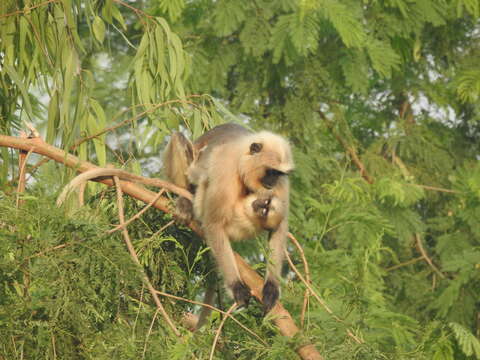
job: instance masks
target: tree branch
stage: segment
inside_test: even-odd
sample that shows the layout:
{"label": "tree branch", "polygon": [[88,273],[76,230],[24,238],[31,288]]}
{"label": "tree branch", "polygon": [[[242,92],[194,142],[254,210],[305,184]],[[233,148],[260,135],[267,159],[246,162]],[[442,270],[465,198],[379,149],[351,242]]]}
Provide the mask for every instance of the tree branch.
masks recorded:
{"label": "tree branch", "polygon": [[[80,159],[44,142],[41,138],[25,139],[3,135],[0,135],[0,146],[8,147],[26,151],[31,151],[46,156],[79,172],[85,172],[89,170],[101,168],[86,161],[81,161]],[[241,274],[242,279],[252,291],[253,295],[261,301],[264,280],[237,254],[235,254],[237,263]],[[269,314],[283,335],[288,337],[292,337],[300,331],[294,322],[290,314],[284,308],[279,301]],[[147,204],[155,198],[156,193],[132,182],[120,180],[120,186],[123,192],[128,195]],[[301,346],[297,350],[298,354],[305,360],[323,360],[323,358],[318,352],[313,344]],[[151,205],[164,212],[170,212],[168,199],[161,197]],[[95,178],[95,181],[100,182],[109,186],[114,186],[113,180],[109,178]],[[189,227],[202,237],[202,232],[199,226],[192,222]]]}
{"label": "tree branch", "polygon": [[428,255],[423,246],[422,241],[420,235],[416,232],[415,237],[417,247],[423,258],[432,269],[434,272],[438,274],[441,278],[445,278],[445,276],[435,265]]}

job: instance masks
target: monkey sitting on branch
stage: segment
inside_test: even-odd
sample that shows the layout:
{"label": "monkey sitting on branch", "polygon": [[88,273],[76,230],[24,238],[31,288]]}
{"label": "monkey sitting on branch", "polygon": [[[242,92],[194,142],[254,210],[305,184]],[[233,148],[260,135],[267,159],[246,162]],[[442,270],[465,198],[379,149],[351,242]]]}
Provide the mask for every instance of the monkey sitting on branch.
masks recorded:
{"label": "monkey sitting on branch", "polygon": [[166,174],[170,181],[189,190],[194,194],[193,203],[182,197],[177,200],[177,218],[186,223],[194,219],[199,222],[204,232],[207,244],[210,248],[222,274],[228,292],[239,306],[247,306],[251,295],[250,290],[241,279],[230,242],[251,238],[264,230],[269,232],[270,259],[263,289],[263,299],[264,313],[268,313],[279,299],[279,285],[288,225],[289,187],[288,175],[294,167],[290,146],[286,140],[280,136],[266,131],[252,132],[239,125],[233,124],[224,124],[214,128],[197,139],[193,144],[179,132],[174,133],[165,151],[165,164]]}

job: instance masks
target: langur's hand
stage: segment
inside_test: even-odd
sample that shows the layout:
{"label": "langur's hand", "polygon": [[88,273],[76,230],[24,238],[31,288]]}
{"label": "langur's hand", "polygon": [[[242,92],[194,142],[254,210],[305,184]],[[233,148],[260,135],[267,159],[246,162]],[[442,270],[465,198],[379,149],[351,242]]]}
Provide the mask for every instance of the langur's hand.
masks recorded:
{"label": "langur's hand", "polygon": [[269,198],[264,198],[262,199],[258,199],[252,202],[252,207],[255,213],[259,216],[265,218],[267,217],[270,209],[271,199]]}

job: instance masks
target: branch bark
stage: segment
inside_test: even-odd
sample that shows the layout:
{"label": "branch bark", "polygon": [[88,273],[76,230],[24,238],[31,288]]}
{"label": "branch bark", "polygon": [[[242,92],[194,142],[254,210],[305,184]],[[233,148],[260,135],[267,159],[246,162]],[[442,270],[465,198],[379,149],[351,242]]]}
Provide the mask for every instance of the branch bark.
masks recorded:
{"label": "branch bark", "polygon": [[[50,158],[69,167],[74,169],[79,172],[85,172],[94,169],[99,169],[99,167],[86,161],[82,161],[76,157],[66,153],[62,150],[46,143],[41,138],[23,139],[4,135],[0,135],[0,146],[14,148],[25,151],[31,151]],[[300,331],[296,325],[292,317],[279,301],[269,314],[283,335],[288,337],[292,337]],[[249,287],[252,290],[252,294],[260,301],[262,300],[263,278],[259,275],[237,254],[235,254],[237,263],[241,274],[242,279]],[[122,192],[147,204],[151,202],[158,194],[145,188],[144,187],[128,181],[120,181],[121,188]],[[307,360],[323,360],[323,358],[316,349],[313,344],[308,344],[295,349],[302,359]],[[152,206],[164,212],[170,212],[168,199],[161,197],[156,201],[154,201]],[[100,182],[109,186],[114,186],[113,180],[109,178],[96,178],[95,181]],[[202,232],[198,225],[193,223],[189,225],[191,229],[202,237]]]}

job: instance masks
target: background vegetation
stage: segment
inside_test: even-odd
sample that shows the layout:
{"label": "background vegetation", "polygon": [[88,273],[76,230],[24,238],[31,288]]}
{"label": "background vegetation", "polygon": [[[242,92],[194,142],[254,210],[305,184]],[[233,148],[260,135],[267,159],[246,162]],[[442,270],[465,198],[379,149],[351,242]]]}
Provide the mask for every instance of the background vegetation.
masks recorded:
{"label": "background vegetation", "polygon": [[[262,337],[262,342],[228,320],[222,332],[222,348],[214,355],[219,359],[296,359],[295,344],[312,341],[326,359],[480,359],[480,100],[480,2],[476,0],[254,0],[143,0],[5,0],[0,3],[0,133],[15,136],[31,121],[48,142],[98,164],[113,163],[132,172],[161,176],[160,153],[170,132],[181,127],[195,137],[212,126],[227,121],[241,121],[256,129],[267,128],[287,136],[295,148],[296,173],[292,178],[291,230],[304,248],[314,288],[336,315],[332,316],[311,297],[301,336],[287,340],[262,316],[260,306],[254,305],[236,315],[239,320]],[[57,209],[54,200],[74,172],[50,161],[37,167],[40,157],[29,156],[29,180],[22,207],[15,208],[18,152],[1,147],[0,184],[0,359],[172,359],[207,358],[220,317],[214,313],[208,326],[195,336],[182,328],[182,342],[172,334],[162,319],[154,317],[155,307],[119,236],[105,234],[116,221],[114,193],[100,185],[90,186],[85,208]],[[151,209],[129,229],[141,261],[157,289],[190,299],[201,298],[204,281],[215,272],[199,239],[185,229],[167,225],[170,217]],[[304,284],[287,267],[281,300],[299,324],[303,301]],[[184,302],[163,300],[167,310],[179,325],[182,312],[196,309]],[[261,262],[253,241],[240,249],[254,265]],[[126,213],[134,214],[142,205],[129,199]],[[295,264],[304,271],[299,255],[291,248]],[[222,307],[228,309],[230,300],[224,297]]]}

